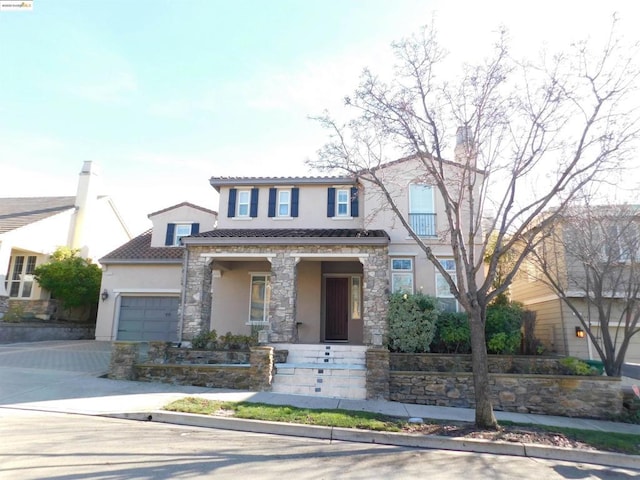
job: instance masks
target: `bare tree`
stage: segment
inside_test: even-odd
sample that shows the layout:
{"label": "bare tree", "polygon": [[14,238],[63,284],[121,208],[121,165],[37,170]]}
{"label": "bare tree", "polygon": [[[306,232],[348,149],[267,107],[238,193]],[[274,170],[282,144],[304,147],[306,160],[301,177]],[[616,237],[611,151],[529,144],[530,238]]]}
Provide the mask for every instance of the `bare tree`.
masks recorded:
{"label": "bare tree", "polygon": [[640,331],[640,209],[627,205],[587,206],[573,207],[557,218],[543,244],[532,253],[531,257],[539,273],[538,278],[549,286],[570,309],[583,326],[593,346],[603,362],[607,376],[619,376],[631,338]]}
{"label": "bare tree", "polygon": [[[506,33],[501,31],[489,58],[479,65],[463,65],[461,73],[446,81],[445,53],[438,43],[435,29],[427,26],[419,33],[392,45],[398,62],[392,77],[387,81],[366,69],[353,96],[344,99],[352,118],[343,124],[326,113],[317,119],[329,130],[330,138],[314,160],[307,162],[313,168],[357,175],[370,188],[379,190],[385,207],[391,209],[448,284],[451,292],[470,317],[477,427],[497,427],[491,400],[485,334],[486,309],[489,302],[508,288],[527,253],[540,241],[541,236],[582,186],[614,171],[625,158],[638,134],[638,122],[628,98],[639,76],[632,63],[633,51],[626,59],[620,56],[624,51],[612,35],[606,45],[594,55],[585,43],[575,45],[570,53],[544,58],[536,65],[514,61],[508,53]],[[392,179],[384,165],[404,154],[418,160],[426,182],[431,182],[444,202],[447,227],[442,237],[451,247],[456,266],[455,277],[445,270],[427,242],[415,233],[391,191]],[[514,245],[524,245],[497,287],[494,282],[499,261],[514,250]],[[445,161],[450,134],[458,128],[455,156]],[[533,221],[553,204],[555,211],[539,222]],[[487,250],[491,231],[495,236],[490,254]]]}

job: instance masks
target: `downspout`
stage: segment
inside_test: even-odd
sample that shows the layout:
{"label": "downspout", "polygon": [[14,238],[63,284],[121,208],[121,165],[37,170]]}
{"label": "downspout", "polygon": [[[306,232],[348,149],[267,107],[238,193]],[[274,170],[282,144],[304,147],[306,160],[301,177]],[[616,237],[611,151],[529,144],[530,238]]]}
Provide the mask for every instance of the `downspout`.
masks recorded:
{"label": "downspout", "polygon": [[563,346],[565,355],[569,357],[569,349],[567,335],[565,320],[564,311],[564,303],[562,299],[558,298],[560,309],[560,313],[562,336]]}
{"label": "downspout", "polygon": [[189,252],[188,247],[185,246],[185,253],[183,263],[182,282],[181,303],[179,324],[178,341],[180,343],[182,343],[182,337],[184,321],[186,297],[186,288],[187,270],[189,259]]}

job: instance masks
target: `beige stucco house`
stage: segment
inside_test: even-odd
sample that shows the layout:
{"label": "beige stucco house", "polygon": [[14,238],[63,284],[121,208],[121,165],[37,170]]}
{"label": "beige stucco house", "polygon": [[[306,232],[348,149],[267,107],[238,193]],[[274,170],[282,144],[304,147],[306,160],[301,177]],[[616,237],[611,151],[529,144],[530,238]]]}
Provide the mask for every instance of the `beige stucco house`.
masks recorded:
{"label": "beige stucco house", "polygon": [[[586,289],[590,287],[590,297],[596,299],[587,279],[582,261],[611,262],[611,266],[595,267],[599,274],[607,272],[600,281],[606,282],[614,267],[616,280],[622,269],[630,267],[630,259],[617,245],[614,239],[603,237],[597,240],[599,228],[609,229],[616,226],[600,222],[607,218],[606,214],[601,217],[596,216],[596,220],[592,225],[585,214],[578,210],[574,216],[566,214],[554,224],[552,231],[537,249],[542,259],[535,259],[535,254],[523,264],[510,290],[512,299],[522,303],[529,310],[536,312],[536,335],[548,352],[592,360],[600,359],[591,339],[576,315],[548,284],[541,270],[542,266],[554,272],[560,286],[579,313],[591,327],[598,342],[602,341],[598,311],[594,301],[587,301]],[[618,322],[624,319],[622,307],[626,289],[630,286],[623,280],[612,288],[596,289],[604,294],[597,302],[606,310],[610,307],[610,334],[616,341],[618,351],[623,334]],[[625,359],[626,363],[640,363],[640,333],[631,338]],[[566,250],[567,245],[576,250],[576,254],[580,255],[580,248],[585,249],[582,260]],[[572,236],[593,236],[593,239],[580,239],[578,244]],[[572,222],[583,225],[576,231],[570,227]],[[633,268],[637,269],[637,261],[633,258]],[[623,273],[620,279],[630,278]],[[630,285],[637,291],[639,285]],[[593,248],[596,252],[586,252]]]}
{"label": "beige stucco house", "polygon": [[79,249],[82,257],[96,259],[115,247],[131,238],[129,231],[110,198],[100,194],[99,175],[91,161],[86,161],[81,168],[76,196],[0,198],[0,318],[12,307],[19,307],[21,311],[31,313],[43,318],[49,318],[54,312],[55,305],[49,301],[49,293],[41,289],[33,277],[33,271],[39,265],[48,261],[51,253],[61,245]]}
{"label": "beige stucco house", "polygon": [[179,341],[178,314],[182,279],[184,248],[179,241],[183,236],[194,235],[203,230],[211,230],[216,226],[217,212],[184,202],[147,215],[152,223],[152,228],[100,258],[103,270],[101,292],[96,328],[96,340],[119,340],[136,341],[159,340],[174,342]]}

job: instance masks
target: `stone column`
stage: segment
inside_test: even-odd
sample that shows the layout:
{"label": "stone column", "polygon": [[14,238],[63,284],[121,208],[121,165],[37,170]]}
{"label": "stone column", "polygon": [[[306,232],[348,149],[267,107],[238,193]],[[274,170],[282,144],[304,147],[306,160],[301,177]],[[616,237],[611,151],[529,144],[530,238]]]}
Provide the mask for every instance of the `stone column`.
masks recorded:
{"label": "stone column", "polygon": [[250,347],[250,356],[251,386],[252,390],[263,391],[270,390],[273,378],[274,360],[274,351],[273,347]]}
{"label": "stone column", "polygon": [[366,391],[367,399],[381,399],[388,400],[390,392],[389,387],[390,375],[389,350],[381,348],[371,348],[366,351],[366,365],[367,369],[366,384]]}
{"label": "stone column", "polygon": [[383,345],[388,331],[387,324],[388,297],[389,291],[388,287],[389,283],[388,278],[389,267],[388,262],[388,250],[386,246],[370,247],[368,257],[360,259],[363,264],[363,338],[364,344],[379,347]]}
{"label": "stone column", "polygon": [[269,341],[273,343],[291,343],[295,341],[295,322],[296,314],[295,310],[296,302],[296,277],[297,271],[295,258],[284,252],[279,252],[272,260],[271,281],[270,279],[271,291],[269,313],[270,330]]}
{"label": "stone column", "polygon": [[191,341],[194,337],[203,332],[208,332],[210,323],[212,295],[211,296],[212,274],[210,266],[210,259],[201,256],[199,250],[195,249],[189,251],[188,257],[186,263],[187,272],[185,289],[184,302],[181,306],[182,316],[182,340],[187,342]]}
{"label": "stone column", "polygon": [[9,310],[9,298],[8,293],[5,288],[5,282],[7,279],[5,275],[8,270],[11,256],[12,246],[10,243],[5,240],[0,242],[0,320]]}
{"label": "stone column", "polygon": [[135,367],[137,361],[138,355],[139,344],[135,342],[114,342],[112,347],[109,371],[108,377],[111,379],[120,380],[135,380],[137,377]]}

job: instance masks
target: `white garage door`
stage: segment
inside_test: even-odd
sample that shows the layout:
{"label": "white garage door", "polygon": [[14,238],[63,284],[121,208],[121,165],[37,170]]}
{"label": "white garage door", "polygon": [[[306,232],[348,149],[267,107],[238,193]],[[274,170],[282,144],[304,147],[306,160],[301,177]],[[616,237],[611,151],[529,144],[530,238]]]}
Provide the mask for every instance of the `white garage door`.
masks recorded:
{"label": "white garage door", "polygon": [[147,296],[143,297],[131,296],[122,296],[121,301],[117,339],[124,341],[167,341],[174,342],[178,341],[178,309],[179,297]]}

